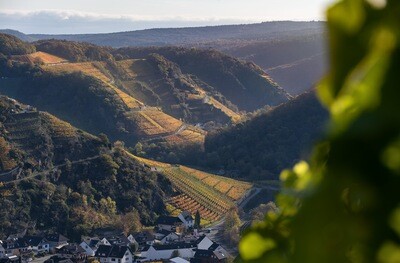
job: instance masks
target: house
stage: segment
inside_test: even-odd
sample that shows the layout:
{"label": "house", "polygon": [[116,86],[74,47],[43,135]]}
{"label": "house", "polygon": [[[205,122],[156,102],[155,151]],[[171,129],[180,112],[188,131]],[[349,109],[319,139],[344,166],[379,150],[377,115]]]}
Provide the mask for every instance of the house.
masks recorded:
{"label": "house", "polygon": [[165,244],[177,242],[181,239],[181,235],[177,233],[173,232],[170,232],[161,239],[159,241],[160,244]]}
{"label": "house", "polygon": [[184,259],[180,257],[176,257],[169,260],[171,263],[190,263],[189,261]]}
{"label": "house", "polygon": [[12,239],[8,239],[1,243],[1,247],[0,249],[2,252],[3,258],[5,258],[13,256],[24,256],[31,253],[31,249],[29,245],[24,238],[10,238]]}
{"label": "house", "polygon": [[26,242],[30,247],[30,249],[35,253],[33,254],[44,253],[48,253],[50,249],[50,245],[46,238],[38,236],[25,236],[24,238]]}
{"label": "house", "polygon": [[133,254],[131,250],[128,246],[124,246],[114,245],[115,246],[100,245],[96,252],[95,257],[102,263],[132,263],[133,261]]}
{"label": "house", "polygon": [[153,245],[155,242],[155,237],[153,233],[154,232],[148,231],[144,231],[134,234],[133,236],[137,243],[138,243],[139,247],[147,245]]}
{"label": "house", "polygon": [[193,263],[218,263],[227,262],[227,260],[229,256],[228,252],[221,246],[204,235],[204,236],[200,237],[196,242],[197,248],[197,250],[194,256],[191,260],[190,262]]}
{"label": "house", "polygon": [[57,248],[58,249],[62,247],[63,246],[68,245],[68,241],[69,241],[66,237],[60,234],[54,233],[56,234],[49,234],[45,236],[45,239],[49,242],[49,246],[50,250],[53,249]]}
{"label": "house", "polygon": [[85,254],[88,256],[94,256],[97,250],[97,249],[101,243],[99,238],[86,238],[88,239],[84,239],[80,244],[80,246],[84,251],[85,249]]}
{"label": "house", "polygon": [[107,240],[108,243],[106,243],[103,239],[102,242],[103,243],[107,245],[111,245],[128,246],[132,243],[131,242],[123,233],[118,235],[105,236],[104,239]]}
{"label": "house", "polygon": [[3,246],[3,241],[0,240],[0,260],[1,258],[5,258],[7,257],[6,254],[6,250]]}
{"label": "house", "polygon": [[191,214],[191,213],[187,211],[182,211],[178,216],[178,217],[182,222],[187,229],[190,228],[192,228],[194,225],[194,219]]}
{"label": "house", "polygon": [[222,252],[209,250],[197,250],[193,258],[191,258],[190,263],[226,263],[228,259],[228,255]]}
{"label": "house", "polygon": [[74,262],[85,262],[87,257],[87,256],[84,249],[77,244],[67,244],[69,245],[65,245],[58,249],[57,250],[57,254],[62,258],[66,259],[70,259]]}
{"label": "house", "polygon": [[183,226],[183,222],[178,217],[168,216],[160,216],[157,220],[156,222],[158,230],[164,230],[172,232],[174,232],[178,229],[176,228]]}
{"label": "house", "polygon": [[175,251],[179,254],[179,257],[186,258],[192,258],[196,250],[196,243],[185,243],[181,242],[179,243],[170,244],[162,245],[154,245],[145,247],[138,256],[141,258],[136,261],[139,262],[143,262],[159,260],[166,260],[172,258]]}
{"label": "house", "polygon": [[22,262],[21,257],[15,256],[12,256],[8,257],[0,258],[0,263],[20,263]]}

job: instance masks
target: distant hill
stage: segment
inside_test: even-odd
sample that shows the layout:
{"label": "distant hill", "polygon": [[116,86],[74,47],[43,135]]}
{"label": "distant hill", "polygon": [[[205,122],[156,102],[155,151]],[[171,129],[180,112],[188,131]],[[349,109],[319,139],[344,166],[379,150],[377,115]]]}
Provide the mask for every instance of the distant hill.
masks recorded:
{"label": "distant hill", "polygon": [[242,44],[216,47],[226,53],[235,57],[248,61],[252,61],[258,65],[264,70],[281,86],[288,92],[293,95],[298,95],[314,86],[317,81],[327,72],[327,62],[328,56],[326,48],[327,44],[327,40],[324,34],[319,33],[314,35],[309,35],[298,37],[293,37],[282,40],[262,41],[251,41]]}
{"label": "distant hill", "polygon": [[259,180],[276,179],[282,169],[291,167],[295,161],[308,155],[312,144],[316,140],[323,130],[324,124],[328,117],[328,113],[320,104],[313,92],[308,92],[285,104],[281,105],[246,122],[227,129],[223,131],[210,134],[206,137],[205,145],[206,167],[222,168],[239,176],[248,180]]}
{"label": "distant hill", "polygon": [[226,41],[231,42],[239,40],[270,39],[279,39],[287,37],[300,36],[323,31],[326,22],[304,22],[279,21],[275,22],[268,22],[253,24],[215,26],[198,27],[178,28],[151,29],[125,32],[98,34],[60,35],[43,35],[35,34],[29,36],[36,40],[43,39],[60,39],[87,42],[100,45],[116,47],[139,46],[155,46],[178,45],[192,45],[221,41]]}
{"label": "distant hill", "polygon": [[0,33],[11,35],[12,35],[18,38],[23,41],[30,42],[35,40],[35,39],[19,31],[10,29],[0,29]]}
{"label": "distant hill", "polygon": [[255,63],[268,73],[279,85],[292,95],[297,95],[311,88],[322,76],[326,72],[327,58],[325,32],[325,22],[306,22],[279,21],[254,24],[182,28],[153,29],[136,31],[101,34],[57,35],[24,35],[18,31],[10,33],[25,38],[30,38],[30,41],[50,38],[89,42],[95,44],[115,47],[176,46],[195,47],[205,49],[212,48],[241,59]]}

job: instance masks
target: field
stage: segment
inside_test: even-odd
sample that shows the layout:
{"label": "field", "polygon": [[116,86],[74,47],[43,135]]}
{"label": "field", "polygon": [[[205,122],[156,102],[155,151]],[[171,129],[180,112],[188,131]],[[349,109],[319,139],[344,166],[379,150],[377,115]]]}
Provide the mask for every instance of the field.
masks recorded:
{"label": "field", "polygon": [[44,52],[39,51],[26,55],[14,56],[13,59],[19,61],[24,62],[28,62],[32,63],[39,62],[46,64],[53,64],[64,63],[68,62],[67,60],[60,57],[49,54]]}
{"label": "field", "polygon": [[147,166],[157,168],[157,171],[167,177],[171,182],[176,190],[179,194],[167,200],[171,211],[178,210],[187,210],[194,214],[198,210],[202,218],[211,221],[216,221],[222,216],[231,208],[236,206],[236,201],[243,197],[252,186],[250,183],[243,182],[207,173],[187,167],[183,166],[172,165],[143,158],[126,153]]}

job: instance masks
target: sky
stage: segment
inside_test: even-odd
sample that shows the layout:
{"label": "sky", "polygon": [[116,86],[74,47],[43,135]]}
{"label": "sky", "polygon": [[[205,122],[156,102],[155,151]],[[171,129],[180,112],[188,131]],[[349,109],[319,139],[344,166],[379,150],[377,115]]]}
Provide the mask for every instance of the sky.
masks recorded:
{"label": "sky", "polygon": [[152,28],[179,27],[251,23],[282,20],[309,21],[314,20],[325,20],[324,11],[332,0],[0,0],[0,29],[14,29],[26,33],[64,34],[77,33],[102,33],[137,30]]}

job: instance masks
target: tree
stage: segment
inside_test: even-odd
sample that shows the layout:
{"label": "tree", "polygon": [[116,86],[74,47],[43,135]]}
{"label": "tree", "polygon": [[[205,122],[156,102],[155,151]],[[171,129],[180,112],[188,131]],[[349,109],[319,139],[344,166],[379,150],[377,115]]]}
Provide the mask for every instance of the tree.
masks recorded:
{"label": "tree", "polygon": [[180,257],[180,252],[178,250],[174,250],[171,255],[171,258]]}
{"label": "tree", "polygon": [[330,44],[331,69],[328,75],[318,87],[319,96],[331,114],[329,129],[324,138],[314,149],[314,153],[309,162],[301,162],[294,166],[293,170],[287,170],[280,173],[284,188],[277,198],[279,210],[275,213],[268,213],[265,221],[254,226],[243,238],[239,246],[241,258],[249,262],[300,262],[315,263],[378,262],[382,263],[399,262],[400,254],[400,196],[398,192],[400,185],[400,116],[392,113],[400,112],[399,96],[400,66],[400,0],[377,1],[355,0],[342,0],[328,10],[328,24]]}
{"label": "tree", "polygon": [[197,209],[195,216],[195,222],[194,224],[195,228],[198,228],[196,229],[200,228],[201,218],[199,211]]}

